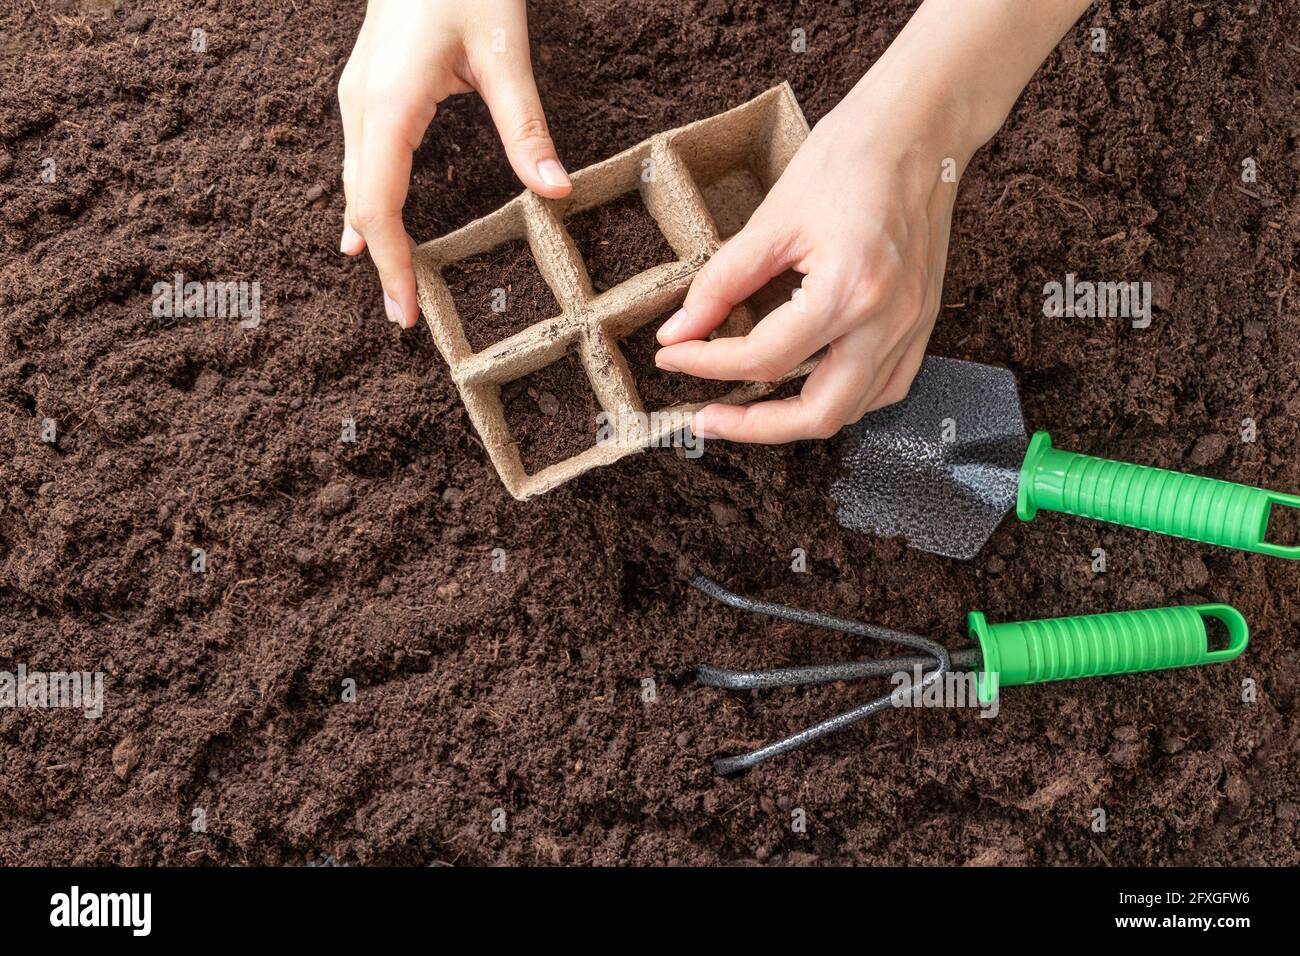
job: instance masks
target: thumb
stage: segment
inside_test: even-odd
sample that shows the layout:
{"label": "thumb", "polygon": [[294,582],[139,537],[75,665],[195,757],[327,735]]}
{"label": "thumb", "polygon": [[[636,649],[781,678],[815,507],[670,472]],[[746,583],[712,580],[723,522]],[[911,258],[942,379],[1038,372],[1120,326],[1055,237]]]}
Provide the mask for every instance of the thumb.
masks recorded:
{"label": "thumb", "polygon": [[506,45],[504,49],[487,51],[484,55],[492,60],[484,70],[478,71],[481,77],[479,92],[487,104],[511,165],[519,179],[531,190],[549,198],[559,198],[568,194],[571,188],[570,180],[558,157],[540,101],[525,39],[523,43]]}

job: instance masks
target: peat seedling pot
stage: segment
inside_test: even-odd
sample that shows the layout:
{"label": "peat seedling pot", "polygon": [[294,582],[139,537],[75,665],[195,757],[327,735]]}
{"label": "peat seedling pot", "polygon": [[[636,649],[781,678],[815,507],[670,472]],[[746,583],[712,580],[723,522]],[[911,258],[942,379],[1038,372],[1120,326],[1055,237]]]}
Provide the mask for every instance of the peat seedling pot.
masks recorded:
{"label": "peat seedling pot", "polygon": [[1056,449],[1046,431],[1027,437],[1016,381],[1008,370],[971,362],[931,356],[926,359],[905,401],[866,416],[843,432],[842,475],[832,486],[840,525],[886,537],[903,535],[913,547],[952,558],[974,558],[1006,514],[1014,509],[1022,521],[1032,520],[1039,510],[1051,510],[1191,540],[1292,559],[1300,558],[1300,544],[1282,544],[1267,540],[1275,506],[1300,509],[1300,496]]}
{"label": "peat seedling pot", "polygon": [[[694,275],[726,238],[738,231],[776,181],[808,133],[808,125],[788,84],[783,84],[728,112],[655,136],[607,160],[573,173],[571,195],[552,201],[527,191],[495,212],[415,249],[415,264],[421,309],[484,446],[510,494],[521,499],[545,492],[587,470],[659,443],[682,426],[683,417],[708,402],[682,400],[691,380],[683,375],[672,400],[666,400],[662,382],[631,371],[624,343],[644,326],[668,315],[682,303]],[[642,421],[648,412],[669,412],[633,434],[637,440],[595,443],[595,415],[588,436],[575,443],[517,432],[549,428],[558,396],[526,383],[527,377],[572,355],[581,364],[597,409],[614,420]],[[813,364],[807,362],[776,383],[741,383],[716,400],[742,404],[766,395],[783,382],[807,374]],[[742,303],[715,335],[745,334],[757,320],[752,305]],[[509,415],[503,403],[516,400],[521,390],[541,407],[542,416]],[[602,238],[602,223],[644,230],[636,241],[623,244]],[[561,454],[529,455],[536,447]],[[657,389],[649,402],[641,390]]]}
{"label": "peat seedling pot", "polygon": [[[909,689],[904,687],[748,753],[716,759],[713,768],[722,775],[737,772],[802,746],[888,708],[920,701],[927,688],[959,669],[974,672],[978,704],[991,704],[1004,686],[1178,668],[1233,660],[1245,650],[1249,639],[1248,623],[1237,609],[1223,604],[1180,606],[989,625],[982,612],[971,612],[967,618],[968,634],[979,646],[952,652],[930,638],[879,626],[738,596],[700,575],[690,582],[697,589],[733,608],[923,650],[925,655],[743,672],[701,665],[696,674],[701,685],[737,690],[749,690],[864,679],[901,673],[926,675]],[[1208,621],[1217,621],[1227,632],[1226,646],[1212,650]]]}

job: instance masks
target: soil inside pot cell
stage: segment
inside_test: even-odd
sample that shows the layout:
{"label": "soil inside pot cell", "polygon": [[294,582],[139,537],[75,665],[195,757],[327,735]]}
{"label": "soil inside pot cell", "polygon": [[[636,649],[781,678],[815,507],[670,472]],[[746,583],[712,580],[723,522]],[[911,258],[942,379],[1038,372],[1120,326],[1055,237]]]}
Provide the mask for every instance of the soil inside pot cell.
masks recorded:
{"label": "soil inside pot cell", "polygon": [[652,267],[677,260],[677,256],[644,204],[639,193],[633,190],[612,201],[592,208],[569,219],[565,225],[586,265],[594,289],[598,294]]}
{"label": "soil inside pot cell", "polygon": [[733,382],[703,379],[682,373],[666,372],[655,366],[655,355],[660,346],[656,338],[657,331],[669,317],[670,313],[661,316],[642,326],[620,342],[637,389],[647,411],[665,409],[673,406],[717,399],[727,394],[737,383]]}
{"label": "soil inside pot cell", "polygon": [[[534,324],[559,314],[561,308],[537,267],[526,240],[518,239],[490,251],[447,266],[442,270],[470,346],[475,352],[480,351]],[[495,311],[493,306],[501,300],[497,290],[504,290],[504,311]]]}
{"label": "soil inside pot cell", "polygon": [[532,474],[586,450],[594,445],[600,408],[578,356],[571,352],[558,361],[502,386],[501,397],[507,424],[519,446],[525,472]]}
{"label": "soil inside pot cell", "polygon": [[720,238],[725,240],[740,231],[765,198],[766,192],[757,175],[747,166],[741,166],[726,172],[716,180],[702,187],[701,192],[706,205],[715,222]]}
{"label": "soil inside pot cell", "polygon": [[800,288],[804,275],[791,269],[775,277],[751,296],[747,302],[753,312],[756,323],[792,299],[796,290]]}

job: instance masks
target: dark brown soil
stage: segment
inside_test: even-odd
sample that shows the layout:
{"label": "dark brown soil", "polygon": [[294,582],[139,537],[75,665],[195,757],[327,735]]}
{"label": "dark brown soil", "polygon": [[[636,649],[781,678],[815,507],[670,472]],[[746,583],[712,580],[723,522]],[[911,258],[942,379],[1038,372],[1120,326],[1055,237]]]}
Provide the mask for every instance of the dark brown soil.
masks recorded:
{"label": "dark brown soil", "polygon": [[595,443],[599,406],[578,356],[569,352],[560,360],[510,383],[501,389],[507,424],[519,445],[525,471],[531,474],[592,447]]}
{"label": "dark brown soil", "polygon": [[1300,508],[1279,506],[1272,508],[1265,540],[1280,545],[1290,547],[1300,547]]}
{"label": "dark brown soil", "polygon": [[661,346],[656,339],[657,331],[669,317],[671,313],[659,317],[638,329],[621,342],[632,375],[647,411],[665,409],[671,406],[698,402],[723,397],[736,383],[701,379],[692,376],[660,370],[655,363],[655,355]]}
{"label": "dark brown soil", "polygon": [[[36,669],[103,669],[108,686],[101,720],[66,712],[0,710],[0,862],[9,863],[374,863],[1300,863],[1300,573],[1293,564],[1050,515],[1003,525],[977,561],[947,561],[837,528],[827,490],[835,468],[831,444],[741,448],[714,441],[699,460],[648,452],[521,504],[502,489],[424,327],[401,334],[386,320],[373,268],[338,256],[342,136],[333,93],[364,8],[337,0],[191,5],[159,0],[151,23],[17,2],[0,14],[0,662]],[[1029,422],[1052,429],[1059,445],[1290,490],[1300,489],[1299,155],[1295,4],[1102,0],[1061,44],[962,183],[934,352],[1006,365],[1019,375]],[[695,664],[774,665],[882,653],[882,648],[726,611],[684,585],[700,569],[740,591],[962,640],[962,615],[980,607],[993,621],[1209,600],[1235,603],[1255,628],[1248,654],[1228,666],[1008,690],[996,720],[967,711],[893,711],[737,779],[716,779],[707,760],[789,731],[877,693],[876,685],[733,694],[695,687]],[[534,64],[564,162],[575,170],[666,128],[719,112],[788,77],[812,121],[823,116],[888,44],[913,4],[560,0],[531,6]],[[406,223],[417,240],[445,234],[518,193],[481,102],[466,96],[444,104],[417,161]],[[1042,316],[1042,285],[1065,275],[1158,282],[1152,327]],[[262,323],[153,317],[151,287],[179,272],[194,280],[261,281]],[[1090,53],[1088,27],[1107,28],[1110,53]],[[808,53],[789,51],[791,26],[807,29]],[[201,25],[209,52],[189,54],[187,38]],[[1258,182],[1240,182],[1242,157],[1257,159]],[[39,441],[44,419],[58,423],[57,445]],[[808,572],[791,573],[793,549],[807,549]],[[340,420],[355,420],[358,440],[340,443]],[[1094,548],[1107,549],[1107,573],[1090,571]],[[192,549],[207,551],[208,572],[191,572]]]}
{"label": "dark brown soil", "polygon": [[803,280],[803,275],[793,270],[789,270],[770,281],[751,296],[747,301],[756,322],[761,320],[775,310],[790,301]]}
{"label": "dark brown soil", "polygon": [[[480,351],[531,325],[559,314],[560,306],[539,271],[527,242],[521,238],[483,254],[462,260],[443,269],[443,276],[448,285],[468,342],[474,351]],[[497,312],[493,307],[500,299],[496,290],[505,290],[504,309]]]}
{"label": "dark brown soil", "polygon": [[654,266],[676,260],[676,255],[646,207],[639,193],[634,191],[568,219],[565,225],[586,265],[594,290],[602,292]]}

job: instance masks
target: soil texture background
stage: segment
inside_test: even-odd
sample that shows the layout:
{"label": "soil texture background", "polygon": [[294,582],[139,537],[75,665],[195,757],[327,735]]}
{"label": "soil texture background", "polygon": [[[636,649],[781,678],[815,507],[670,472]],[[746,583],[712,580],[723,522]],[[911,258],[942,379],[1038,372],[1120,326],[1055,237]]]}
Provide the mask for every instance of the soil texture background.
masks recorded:
{"label": "soil texture background", "polygon": [[[834,443],[748,448],[711,443],[698,461],[664,451],[628,458],[528,503],[512,501],[493,472],[423,324],[405,333],[386,321],[373,268],[340,256],[342,136],[334,90],[364,12],[361,2],[35,0],[0,7],[0,669],[104,671],[105,715],[0,709],[0,863],[159,864],[691,863],[1106,864],[1300,862],[1300,570],[1288,563],[1045,514],[1030,525],[1008,519],[976,561],[948,561],[840,529],[833,520]],[[1065,447],[1282,489],[1300,490],[1300,11],[1295,4],[1102,0],[1065,39],[962,181],[934,353],[1008,366],[1020,379],[1027,420]],[[530,6],[534,64],[562,158],[574,170],[668,128],[714,114],[787,79],[815,123],[883,51],[911,12],[912,3],[739,0],[558,0]],[[1254,626],[1250,650],[1232,665],[1008,690],[996,720],[965,710],[892,711],[736,779],[717,779],[708,760],[799,728],[880,692],[874,684],[734,695],[693,685],[695,665],[772,666],[881,654],[887,649],[727,611],[685,586],[694,569],[744,593],[938,635],[961,648],[965,612],[981,608],[995,621],[1207,601],[1234,603]],[[445,103],[417,158],[406,226],[422,242],[494,209],[519,191],[481,102],[468,95]],[[1154,282],[1153,324],[1043,317],[1043,284],[1066,277]],[[189,280],[259,281],[262,323],[154,317],[152,287],[179,272]],[[518,397],[538,430],[569,413],[557,382]],[[1091,27],[1107,30],[1108,52],[1091,52]],[[807,31],[808,52],[791,52],[793,28]],[[1093,549],[1106,549],[1107,573],[1092,572]],[[790,571],[796,548],[808,553],[807,573]],[[191,571],[194,548],[207,553],[207,573]]]}

